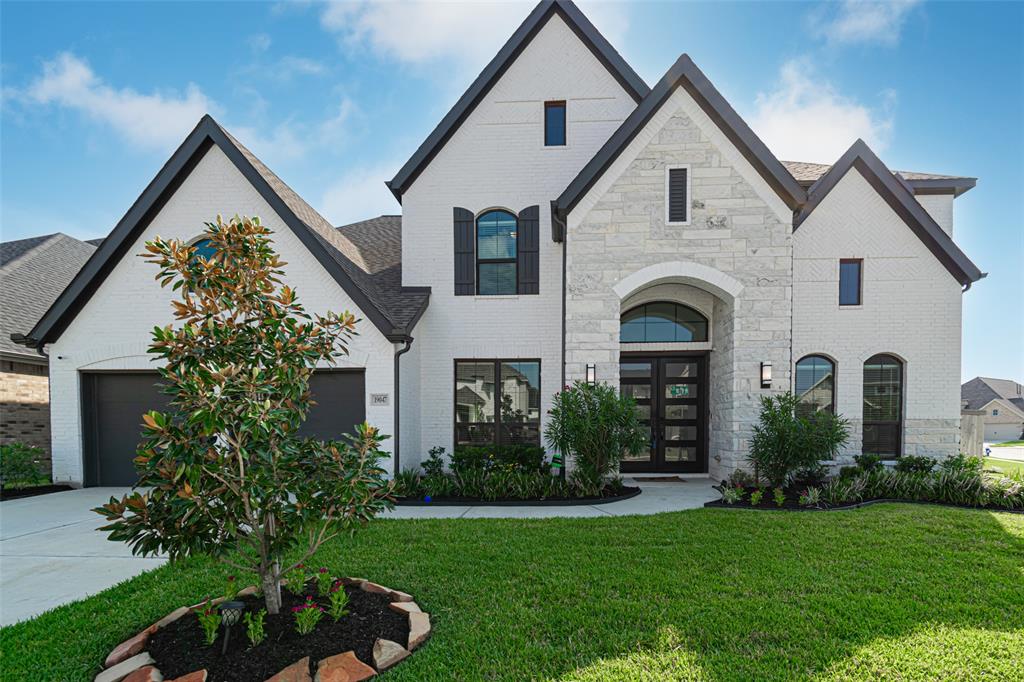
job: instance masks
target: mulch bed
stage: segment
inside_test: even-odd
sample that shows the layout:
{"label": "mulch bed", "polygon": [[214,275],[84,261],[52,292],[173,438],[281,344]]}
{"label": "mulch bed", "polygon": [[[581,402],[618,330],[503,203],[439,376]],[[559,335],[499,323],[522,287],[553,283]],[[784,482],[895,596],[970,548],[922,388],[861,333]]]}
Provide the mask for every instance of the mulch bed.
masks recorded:
{"label": "mulch bed", "polygon": [[[311,581],[301,598],[282,588],[282,608],[279,614],[265,616],[266,639],[256,647],[250,647],[243,621],[232,627],[227,654],[221,656],[222,634],[211,647],[206,645],[201,626],[195,613],[189,613],[150,636],[147,648],[165,679],[172,679],[203,668],[208,671],[208,682],[265,680],[304,657],[309,655],[312,675],[319,660],[350,650],[364,663],[373,666],[372,648],[378,637],[405,644],[410,630],[407,616],[390,610],[390,596],[365,591],[354,585],[344,587],[349,597],[348,614],[335,623],[327,612],[312,633],[302,636],[296,632],[292,607],[303,604],[307,594],[327,609],[328,600],[316,598],[316,585]],[[246,605],[246,610],[256,612],[265,607],[262,597],[249,596],[240,598]]]}
{"label": "mulch bed", "polygon": [[799,505],[799,492],[805,488],[786,490],[787,497],[783,506],[776,505],[773,498],[773,488],[763,487],[764,495],[759,505],[751,505],[749,499],[750,493],[758,489],[757,487],[747,487],[745,498],[741,501],[733,504],[729,504],[720,499],[704,503],[705,508],[724,508],[771,511],[792,511],[813,512],[851,510],[879,503],[896,502],[901,503],[935,505],[955,508],[1006,512],[1024,514],[1024,510],[1012,509],[992,505],[980,506],[968,506],[936,501],[919,500],[892,498],[876,498],[836,505],[832,505],[822,502],[816,507],[810,507]]}
{"label": "mulch bed", "polygon": [[68,485],[57,484],[55,485],[44,485],[21,488],[0,490],[0,501],[30,497],[52,493],[73,490],[72,486]]}
{"label": "mulch bed", "polygon": [[629,499],[640,494],[641,488],[633,486],[628,486],[615,489],[605,488],[600,496],[580,497],[556,497],[536,499],[499,498],[491,500],[471,497],[433,497],[428,501],[422,497],[413,497],[397,498],[394,503],[398,506],[563,506],[604,504]]}

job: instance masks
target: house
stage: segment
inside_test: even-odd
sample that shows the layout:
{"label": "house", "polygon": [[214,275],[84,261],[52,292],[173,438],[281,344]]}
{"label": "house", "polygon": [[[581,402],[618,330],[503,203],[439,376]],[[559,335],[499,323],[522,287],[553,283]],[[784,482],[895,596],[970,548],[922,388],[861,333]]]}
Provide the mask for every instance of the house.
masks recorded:
{"label": "house", "polygon": [[635,398],[650,435],[650,448],[622,463],[625,472],[677,472],[721,478],[745,463],[761,396],[795,389],[811,409],[834,410],[850,418],[853,436],[840,461],[862,451],[944,457],[958,451],[961,298],[983,274],[953,242],[953,201],[976,184],[973,178],[892,171],[860,140],[830,166],[782,162],[773,155],[686,54],[652,87],[643,81],[571,1],[546,0],[537,6],[388,185],[403,213],[335,228],[210,117],[203,118],[24,342],[50,350],[55,478],[89,485],[131,483],[130,459],[138,436],[138,414],[160,401],[146,349],[152,326],[170,322],[169,292],[159,289],[151,266],[132,256],[154,235],[196,240],[204,223],[218,213],[258,215],[272,228],[291,283],[311,311],[350,309],[362,318],[361,332],[341,366],[314,376],[314,432],[337,434],[364,417],[389,434],[392,470],[417,465],[427,448],[472,443],[539,443],[554,393],[573,380],[608,381]]}
{"label": "house", "polygon": [[1024,439],[1024,386],[1012,380],[977,377],[961,385],[961,398],[963,409],[984,411],[984,442],[999,442]]}
{"label": "house", "polygon": [[46,355],[12,342],[11,335],[21,333],[32,327],[60,294],[96,248],[95,244],[80,241],[65,234],[54,234],[0,243],[0,444],[16,442],[41,448],[48,463],[50,450],[50,422],[47,359]]}

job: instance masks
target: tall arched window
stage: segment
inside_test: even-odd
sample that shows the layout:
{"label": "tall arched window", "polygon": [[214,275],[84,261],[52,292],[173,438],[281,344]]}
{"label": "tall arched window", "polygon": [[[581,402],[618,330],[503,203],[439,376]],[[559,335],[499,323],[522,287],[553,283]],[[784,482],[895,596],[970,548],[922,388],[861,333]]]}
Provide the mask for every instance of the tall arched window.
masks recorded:
{"label": "tall arched window", "polygon": [[835,412],[835,367],[833,362],[824,356],[816,355],[808,355],[796,363],[795,384],[796,394],[800,401],[800,411],[804,414],[812,414],[820,410]]}
{"label": "tall arched window", "polygon": [[212,241],[207,238],[203,238],[190,245],[195,249],[194,258],[212,259],[216,252],[216,249]]}
{"label": "tall arched window", "polygon": [[663,343],[708,341],[708,322],[706,317],[694,309],[681,304],[670,302],[653,302],[640,305],[628,311],[621,316],[620,331],[620,343]]}
{"label": "tall arched window", "polygon": [[863,441],[862,452],[873,453],[888,457],[898,457],[901,451],[901,440],[903,385],[903,364],[899,359],[887,354],[878,354],[867,360],[864,365],[863,384]]}
{"label": "tall arched window", "polygon": [[491,210],[477,217],[477,294],[482,295],[513,295],[517,293],[517,219],[515,215],[503,210]]}

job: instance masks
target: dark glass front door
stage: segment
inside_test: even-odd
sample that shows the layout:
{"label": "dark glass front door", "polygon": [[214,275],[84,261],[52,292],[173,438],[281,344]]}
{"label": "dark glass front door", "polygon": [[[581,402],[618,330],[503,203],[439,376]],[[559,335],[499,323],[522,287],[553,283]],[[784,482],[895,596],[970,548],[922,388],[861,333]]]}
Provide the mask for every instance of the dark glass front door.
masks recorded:
{"label": "dark glass front door", "polygon": [[703,473],[707,471],[706,439],[707,435],[706,402],[707,374],[707,355],[678,356],[639,356],[623,355],[620,360],[620,389],[623,394],[634,398],[641,421],[649,432],[648,446],[636,455],[628,455],[622,459],[621,472],[668,472]]}

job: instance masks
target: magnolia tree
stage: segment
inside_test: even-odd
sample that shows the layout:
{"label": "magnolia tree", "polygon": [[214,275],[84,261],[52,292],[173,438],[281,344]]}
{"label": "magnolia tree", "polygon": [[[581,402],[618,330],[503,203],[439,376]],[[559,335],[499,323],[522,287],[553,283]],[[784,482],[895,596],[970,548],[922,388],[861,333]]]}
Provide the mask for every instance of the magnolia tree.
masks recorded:
{"label": "magnolia tree", "polygon": [[[167,553],[172,559],[196,553],[210,554],[238,569],[258,574],[269,614],[279,613],[281,577],[331,539],[358,526],[390,505],[390,488],[380,463],[382,435],[366,423],[339,443],[302,437],[297,433],[312,403],[308,384],[315,365],[347,354],[347,344],[355,334],[356,319],[349,313],[310,316],[298,302],[294,291],[281,283],[283,263],[273,250],[269,230],[256,218],[237,218],[224,222],[218,217],[205,231],[214,255],[206,259],[185,243],[156,239],[147,243],[143,257],[158,267],[157,280],[180,294],[172,304],[178,324],[153,329],[150,352],[164,362],[159,371],[172,401],[168,413],[152,411],[144,415],[144,436],[135,463],[140,478],[133,493],[94,510],[108,519],[109,539],[129,543],[136,554]],[[283,562],[285,554],[298,559],[288,566]]]}

